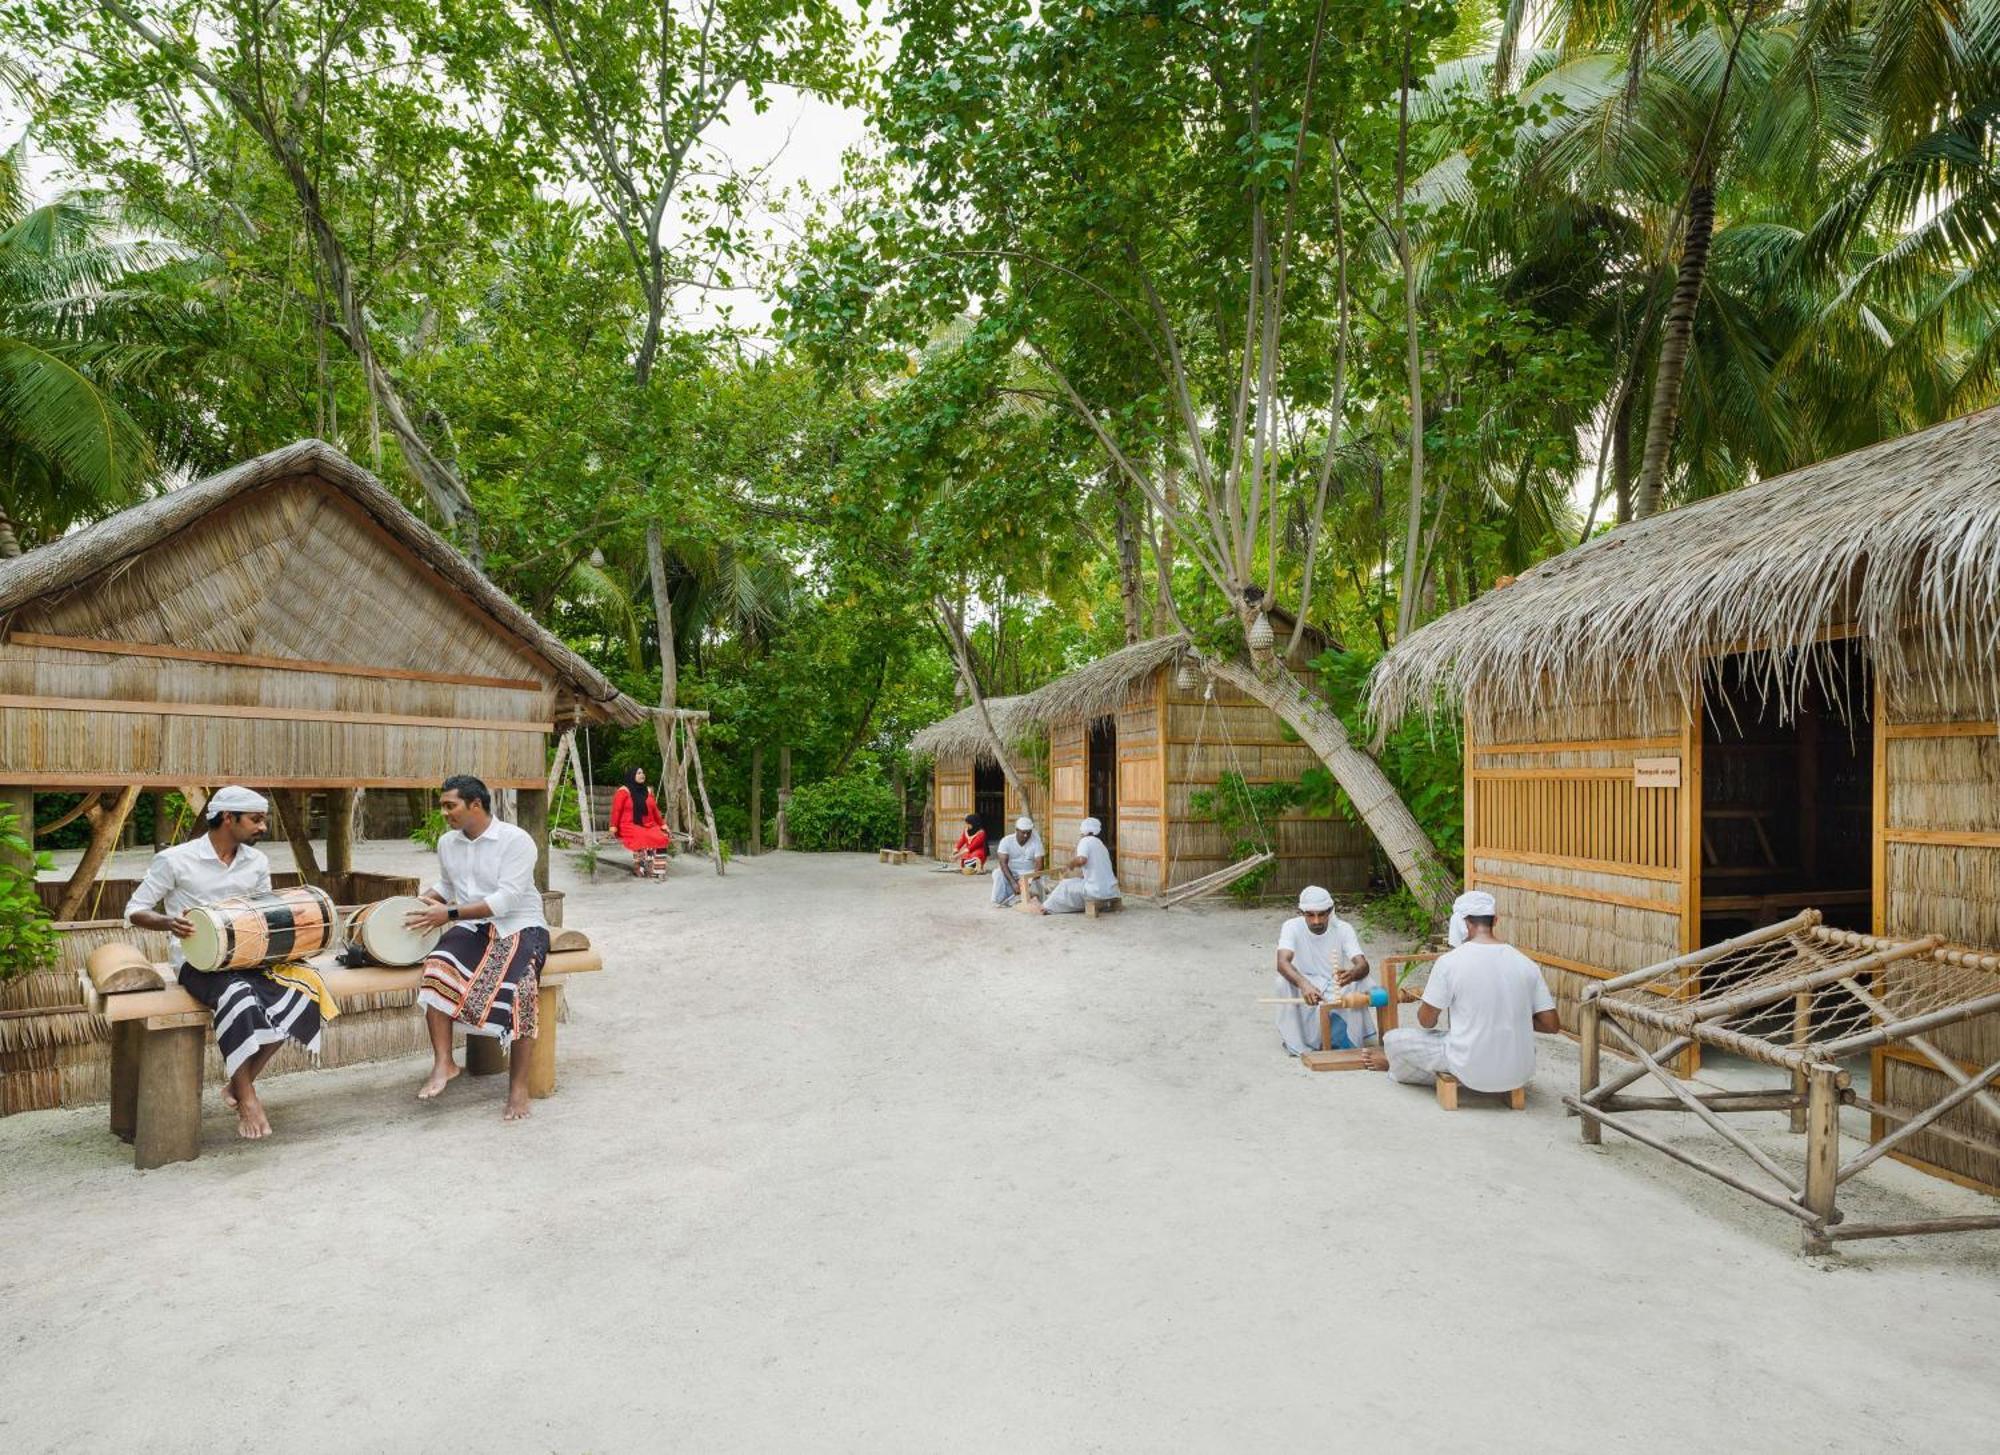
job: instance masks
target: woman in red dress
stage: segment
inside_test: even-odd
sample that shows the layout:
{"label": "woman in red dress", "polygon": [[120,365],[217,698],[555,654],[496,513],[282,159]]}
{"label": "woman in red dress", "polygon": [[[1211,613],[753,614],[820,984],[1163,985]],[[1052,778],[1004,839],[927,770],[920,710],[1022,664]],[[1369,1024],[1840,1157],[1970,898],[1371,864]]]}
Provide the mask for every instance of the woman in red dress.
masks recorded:
{"label": "woman in red dress", "polygon": [[962,869],[984,869],[988,856],[987,838],[980,820],[976,815],[966,815],[966,828],[961,834],[954,848],[954,859]]}
{"label": "woman in red dress", "polygon": [[657,800],[648,788],[644,768],[634,768],[613,796],[611,811],[612,830],[634,857],[634,877],[655,877],[655,855],[669,846],[670,841]]}

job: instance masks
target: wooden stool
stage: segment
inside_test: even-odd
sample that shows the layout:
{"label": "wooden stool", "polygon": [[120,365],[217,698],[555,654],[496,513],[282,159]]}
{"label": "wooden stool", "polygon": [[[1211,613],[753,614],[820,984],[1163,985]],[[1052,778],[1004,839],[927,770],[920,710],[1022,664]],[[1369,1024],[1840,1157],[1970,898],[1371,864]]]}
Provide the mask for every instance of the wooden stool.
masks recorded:
{"label": "wooden stool", "polygon": [[[1471,1088],[1466,1088],[1448,1073],[1439,1073],[1436,1078],[1436,1096],[1439,1107],[1450,1112],[1458,1110],[1460,1091],[1471,1092]],[[1525,1087],[1518,1087],[1508,1091],[1487,1093],[1472,1093],[1503,1098],[1508,1109],[1519,1110],[1525,1109]]]}
{"label": "wooden stool", "polygon": [[1084,909],[1087,918],[1095,919],[1102,913],[1115,913],[1122,907],[1122,898],[1113,897],[1107,899],[1087,898]]}
{"label": "wooden stool", "polygon": [[911,850],[885,847],[878,850],[878,862],[899,865],[907,863],[910,857]]}

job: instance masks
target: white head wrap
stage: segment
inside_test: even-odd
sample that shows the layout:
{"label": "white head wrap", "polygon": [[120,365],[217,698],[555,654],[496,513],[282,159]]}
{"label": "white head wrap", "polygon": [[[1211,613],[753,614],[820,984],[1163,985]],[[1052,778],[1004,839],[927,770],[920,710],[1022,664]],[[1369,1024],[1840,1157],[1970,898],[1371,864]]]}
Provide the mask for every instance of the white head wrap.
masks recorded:
{"label": "white head wrap", "polygon": [[1493,916],[1496,912],[1496,904],[1492,894],[1482,891],[1469,891],[1457,897],[1453,904],[1448,934],[1449,944],[1455,948],[1464,944],[1468,937],[1467,917]]}
{"label": "white head wrap", "polygon": [[1035,827],[1033,819],[1030,816],[1024,815],[1018,818],[1015,826],[1017,830],[1025,830],[1032,831]]}
{"label": "white head wrap", "polygon": [[209,800],[206,807],[209,813],[233,812],[242,813],[264,813],[270,810],[266,799],[249,789],[238,785],[230,785],[219,789]]}
{"label": "white head wrap", "polygon": [[1331,912],[1335,906],[1335,900],[1323,886],[1309,885],[1302,889],[1298,898],[1298,908],[1303,912]]}
{"label": "white head wrap", "polygon": [[1096,817],[1088,817],[1083,820],[1079,831],[1080,837],[1087,836],[1100,836],[1102,827],[1101,823]]}

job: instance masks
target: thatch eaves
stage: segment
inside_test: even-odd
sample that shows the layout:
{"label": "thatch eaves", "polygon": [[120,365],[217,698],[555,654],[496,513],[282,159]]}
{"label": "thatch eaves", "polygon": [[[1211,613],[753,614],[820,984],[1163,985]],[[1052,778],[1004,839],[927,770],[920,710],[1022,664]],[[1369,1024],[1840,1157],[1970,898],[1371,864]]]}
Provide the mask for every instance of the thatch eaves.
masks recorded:
{"label": "thatch eaves", "polygon": [[609,720],[629,726],[646,720],[647,709],[624,694],[485,577],[450,544],[402,505],[376,478],[326,442],[308,438],[141,503],[20,556],[0,562],[0,625],[8,613],[35,599],[75,591],[239,497],[275,482],[309,477],[346,496],[439,578],[443,588],[466,598],[546,663],[555,679]]}
{"label": "thatch eaves", "polygon": [[[968,759],[997,766],[991,738],[980,719],[977,705],[969,705],[956,713],[917,732],[909,741],[908,750],[912,755],[953,761]],[[986,706],[995,730],[1010,747],[1033,733],[1035,725],[1023,712],[1024,696],[986,698]]]}
{"label": "thatch eaves", "polygon": [[1545,712],[1575,700],[1611,700],[1664,691],[1688,698],[1704,658],[1727,651],[1750,651],[1754,676],[1787,712],[1818,665],[1813,647],[1831,631],[1853,627],[1880,681],[1892,686],[1921,672],[1961,674],[1989,704],[2000,690],[2000,409],[1989,409],[1618,529],[1542,564],[1506,586],[1422,628],[1384,657],[1371,679],[1370,714],[1385,729],[1413,712],[1455,707],[1470,693],[1481,717]]}
{"label": "thatch eaves", "polygon": [[1192,650],[1192,643],[1185,636],[1171,635],[1142,641],[1111,653],[1041,687],[1023,699],[1026,715],[1041,726],[1078,719],[1091,720],[1117,711],[1138,684]]}

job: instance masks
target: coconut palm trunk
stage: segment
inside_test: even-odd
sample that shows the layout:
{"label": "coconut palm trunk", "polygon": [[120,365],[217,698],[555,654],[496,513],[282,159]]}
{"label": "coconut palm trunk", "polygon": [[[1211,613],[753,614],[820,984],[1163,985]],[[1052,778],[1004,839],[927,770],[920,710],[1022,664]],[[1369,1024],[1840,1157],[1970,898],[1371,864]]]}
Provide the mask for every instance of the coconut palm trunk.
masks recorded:
{"label": "coconut palm trunk", "polygon": [[1634,516],[1642,519],[1658,512],[1662,504],[1666,471],[1679,416],[1680,398],[1691,342],[1693,325],[1705,276],[1714,226],[1714,195],[1712,175],[1702,175],[1692,190],[1685,238],[1675,291],[1664,323],[1639,479],[1634,492]]}
{"label": "coconut palm trunk", "polygon": [[1429,913],[1441,917],[1448,912],[1457,887],[1457,876],[1444,862],[1377,762],[1353,742],[1339,717],[1275,659],[1260,670],[1238,661],[1209,657],[1205,664],[1216,677],[1259,702],[1289,725],[1325,765],[1410,890]]}

